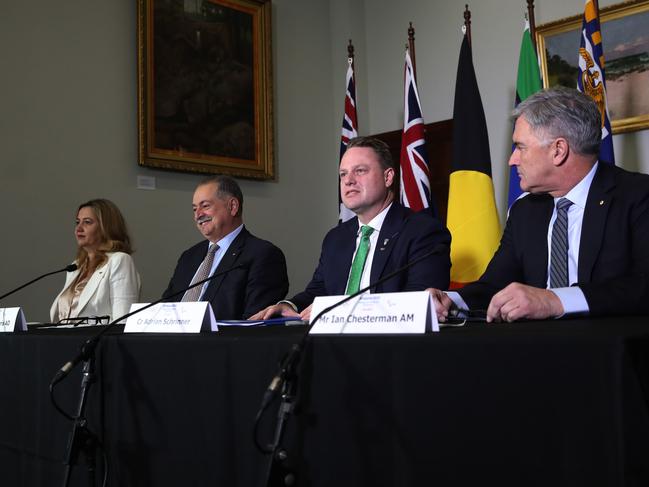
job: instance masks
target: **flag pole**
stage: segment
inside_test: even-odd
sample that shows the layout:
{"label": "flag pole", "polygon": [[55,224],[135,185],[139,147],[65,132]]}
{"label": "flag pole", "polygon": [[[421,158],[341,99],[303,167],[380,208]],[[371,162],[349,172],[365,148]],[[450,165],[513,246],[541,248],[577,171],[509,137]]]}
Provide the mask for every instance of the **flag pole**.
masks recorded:
{"label": "flag pole", "polygon": [[417,83],[415,51],[415,40],[414,33],[415,35],[415,30],[411,22],[409,22],[408,35],[408,47],[412,64],[413,70],[413,77],[416,83]]}
{"label": "flag pole", "polygon": [[536,42],[536,35],[535,37],[536,30],[535,23],[534,8],[535,10],[534,4],[534,0],[527,0],[528,20],[530,27],[530,34],[535,53],[536,52],[538,58],[538,52]]}
{"label": "flag pole", "polygon": [[[349,39],[348,42],[347,50],[348,54],[348,62],[350,63],[352,70],[353,74],[352,74],[354,85],[355,87],[356,85],[355,72],[355,62],[354,47],[352,41],[352,39]],[[358,127],[358,114],[356,111],[356,121]]]}
{"label": "flag pole", "polygon": [[469,46],[471,46],[471,13],[469,9],[468,8],[468,4],[465,4],[464,19],[464,24],[466,31],[467,38]]}
{"label": "flag pole", "polygon": [[351,39],[349,39],[348,42],[347,50],[348,54],[348,59],[349,59],[351,63],[352,69],[355,69],[354,60],[354,47]]}

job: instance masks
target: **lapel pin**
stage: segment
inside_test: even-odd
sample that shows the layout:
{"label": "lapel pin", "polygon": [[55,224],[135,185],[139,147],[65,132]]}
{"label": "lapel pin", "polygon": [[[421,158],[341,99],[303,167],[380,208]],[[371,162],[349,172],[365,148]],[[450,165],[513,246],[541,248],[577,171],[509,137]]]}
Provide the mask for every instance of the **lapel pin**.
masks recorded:
{"label": "lapel pin", "polygon": [[599,204],[601,207],[604,203],[604,200],[600,200]]}

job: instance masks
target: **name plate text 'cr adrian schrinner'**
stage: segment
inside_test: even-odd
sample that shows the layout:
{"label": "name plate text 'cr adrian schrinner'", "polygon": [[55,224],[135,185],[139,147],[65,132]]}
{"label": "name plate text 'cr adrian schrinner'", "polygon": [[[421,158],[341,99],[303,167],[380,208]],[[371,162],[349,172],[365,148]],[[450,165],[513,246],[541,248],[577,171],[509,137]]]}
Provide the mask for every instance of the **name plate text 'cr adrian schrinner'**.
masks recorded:
{"label": "name plate text 'cr adrian schrinner'", "polygon": [[[218,329],[211,305],[207,302],[175,302],[173,303],[160,303],[133,315],[128,318],[123,333],[198,333],[204,330],[218,331]],[[131,312],[144,307],[148,303],[136,303],[131,306]]]}

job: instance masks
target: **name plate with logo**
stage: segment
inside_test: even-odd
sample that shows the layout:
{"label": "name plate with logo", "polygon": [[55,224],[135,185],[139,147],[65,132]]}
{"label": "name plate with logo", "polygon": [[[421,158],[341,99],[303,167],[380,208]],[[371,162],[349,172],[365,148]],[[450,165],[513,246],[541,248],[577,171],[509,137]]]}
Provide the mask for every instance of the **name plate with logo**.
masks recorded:
{"label": "name plate with logo", "polygon": [[[160,303],[133,315],[128,318],[123,333],[198,333],[202,331],[219,331],[211,306],[208,302],[175,302],[173,303]],[[140,309],[149,303],[134,303],[131,307],[130,312]]]}
{"label": "name plate with logo", "polygon": [[12,307],[10,308],[0,308],[0,332],[26,331],[27,329],[24,313],[20,307]]}
{"label": "name plate with logo", "polygon": [[[366,293],[354,298],[326,313],[319,318],[310,331],[311,334],[422,334],[429,331],[438,332],[439,326],[431,296],[427,291],[412,292],[371,294]],[[326,297],[317,297],[314,301],[311,313],[312,320],[323,310],[330,306],[343,300],[347,296],[328,296]]]}

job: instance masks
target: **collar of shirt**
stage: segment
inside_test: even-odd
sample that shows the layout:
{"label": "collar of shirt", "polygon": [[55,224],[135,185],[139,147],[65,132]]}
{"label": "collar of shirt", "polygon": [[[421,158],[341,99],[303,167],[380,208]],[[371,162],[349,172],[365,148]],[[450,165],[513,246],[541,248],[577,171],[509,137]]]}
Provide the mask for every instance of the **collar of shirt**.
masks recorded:
{"label": "collar of shirt", "polygon": [[598,167],[598,162],[596,162],[591,169],[583,179],[568,192],[565,196],[554,198],[555,209],[558,200],[562,198],[568,198],[573,204],[569,210],[569,214],[573,206],[578,206],[583,211],[585,207],[589,191],[591,185]]}
{"label": "collar of shirt", "polygon": [[[243,228],[243,224],[234,230],[215,243],[219,245],[219,252],[223,251],[227,251],[227,250],[235,238],[239,235]],[[208,246],[215,245],[211,241]]]}
{"label": "collar of shirt", "polygon": [[[377,238],[387,214],[393,203],[390,204],[371,220],[367,225],[375,229],[370,237],[370,240],[376,233]],[[363,225],[360,221],[358,221],[357,238],[361,237],[360,236],[360,230]]]}

